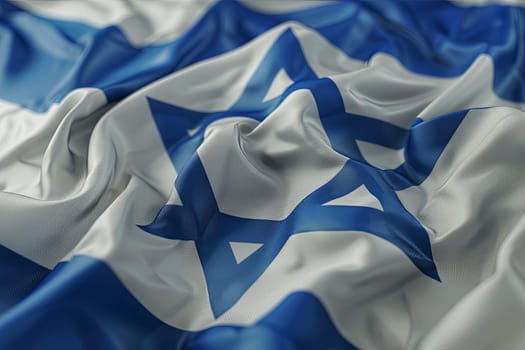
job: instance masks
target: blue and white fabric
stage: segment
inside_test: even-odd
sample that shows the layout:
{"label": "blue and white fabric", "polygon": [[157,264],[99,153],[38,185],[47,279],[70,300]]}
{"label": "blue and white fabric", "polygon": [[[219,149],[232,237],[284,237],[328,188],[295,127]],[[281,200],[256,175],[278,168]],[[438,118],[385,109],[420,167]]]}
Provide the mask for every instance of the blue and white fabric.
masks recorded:
{"label": "blue and white fabric", "polygon": [[253,0],[145,1],[0,1],[0,349],[422,349],[522,349],[525,342],[525,254],[525,5],[518,1],[257,1]]}

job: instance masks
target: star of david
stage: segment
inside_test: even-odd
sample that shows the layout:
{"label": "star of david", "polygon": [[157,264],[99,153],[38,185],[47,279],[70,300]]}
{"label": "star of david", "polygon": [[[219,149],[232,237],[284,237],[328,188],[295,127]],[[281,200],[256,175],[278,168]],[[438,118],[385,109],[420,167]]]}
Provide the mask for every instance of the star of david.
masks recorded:
{"label": "star of david", "polygon": [[[209,299],[214,316],[218,317],[234,305],[237,301],[268,267],[291,235],[323,230],[328,236],[331,231],[362,231],[381,237],[398,247],[420,271],[431,278],[439,280],[426,230],[404,207],[396,195],[396,191],[420,184],[430,173],[443,150],[464,117],[464,113],[458,113],[426,122],[416,119],[409,131],[381,120],[347,113],[338,88],[330,79],[320,78],[310,69],[297,40],[291,31],[286,31],[272,46],[251,78],[243,94],[233,106],[225,111],[210,113],[198,112],[148,98],[152,114],[169,155],[179,175],[174,183],[183,205],[165,205],[151,224],[140,227],[149,233],[172,239],[194,241],[203,269],[209,293]],[[262,120],[274,110],[286,96],[298,89],[309,89],[315,99],[322,124],[334,149],[349,159],[335,177],[309,195],[283,220],[248,219],[225,214],[220,211],[202,163],[196,151],[203,140],[206,126],[221,118],[244,116]],[[381,169],[369,163],[360,150],[357,142],[365,142],[396,150],[404,150],[405,162],[393,169]],[[359,191],[368,193],[377,199],[379,206],[357,206],[339,205],[336,199]],[[280,96],[268,100],[264,99],[273,80],[282,69],[295,82]]]}

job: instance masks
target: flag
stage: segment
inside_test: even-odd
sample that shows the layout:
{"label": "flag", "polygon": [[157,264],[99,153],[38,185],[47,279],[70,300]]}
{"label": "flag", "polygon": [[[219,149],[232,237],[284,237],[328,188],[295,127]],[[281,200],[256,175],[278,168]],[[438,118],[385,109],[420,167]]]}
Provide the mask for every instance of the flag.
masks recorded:
{"label": "flag", "polygon": [[204,0],[142,1],[0,1],[0,349],[369,349],[373,350],[522,349],[525,343],[525,215],[525,7],[522,1],[306,1]]}

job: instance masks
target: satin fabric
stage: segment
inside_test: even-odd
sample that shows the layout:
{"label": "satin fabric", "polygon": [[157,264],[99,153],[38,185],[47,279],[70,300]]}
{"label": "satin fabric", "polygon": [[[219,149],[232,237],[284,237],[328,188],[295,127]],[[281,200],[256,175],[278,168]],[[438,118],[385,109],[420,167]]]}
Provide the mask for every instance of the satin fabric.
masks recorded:
{"label": "satin fabric", "polygon": [[[0,279],[0,348],[201,349],[521,349],[524,340],[520,325],[525,317],[523,276],[523,145],[523,8],[494,5],[469,8],[443,2],[343,2],[296,10],[269,11],[238,2],[224,1],[208,6],[190,29],[167,41],[148,42],[148,28],[133,40],[121,22],[99,27],[79,21],[51,18],[28,5],[1,3],[0,60]],[[239,220],[277,222],[291,218],[284,235],[269,230],[283,242],[272,245],[271,261],[241,274],[253,273],[246,288],[232,273],[221,275],[236,292],[215,310],[212,301],[227,294],[215,288],[209,275],[236,265],[229,241],[220,241],[207,253],[210,260],[227,251],[232,265],[205,264],[191,224],[169,219],[172,207],[183,208],[203,227],[209,211]],[[335,205],[346,210],[329,225],[314,219]],[[350,162],[369,170],[349,172],[348,180],[331,182]],[[291,215],[300,206],[318,208],[312,215]],[[363,178],[364,190],[355,192],[343,186]],[[369,233],[370,225],[346,225],[367,221],[381,228]],[[402,214],[386,205],[395,201],[403,206]]]}

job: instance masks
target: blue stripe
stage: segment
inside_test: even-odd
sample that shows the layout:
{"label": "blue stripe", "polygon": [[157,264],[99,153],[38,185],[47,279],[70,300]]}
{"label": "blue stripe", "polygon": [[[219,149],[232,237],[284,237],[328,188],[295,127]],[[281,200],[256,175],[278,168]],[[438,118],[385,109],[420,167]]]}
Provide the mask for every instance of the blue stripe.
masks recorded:
{"label": "blue stripe", "polygon": [[42,267],[1,245],[0,246],[0,279],[1,283],[0,294],[0,315],[6,311],[25,297],[37,286],[40,281],[44,279],[49,272],[46,268]]}
{"label": "blue stripe", "polygon": [[[316,298],[307,293],[295,293],[290,295],[262,319],[247,327],[231,326],[214,327],[198,332],[189,332],[177,329],[160,321],[144,308],[127,290],[105,263],[92,257],[76,256],[72,261],[60,264],[45,278],[31,294],[10,309],[3,312],[0,317],[0,349],[52,349],[56,350],[97,349],[111,350],[124,349],[254,349],[303,349],[307,350],[330,349],[356,349],[343,339],[332,323],[324,308]],[[24,260],[28,270],[19,274],[20,278],[37,274],[43,269],[39,266],[18,256],[13,259]],[[6,296],[4,284],[0,294],[0,300],[4,300]],[[4,257],[4,251],[0,252],[0,262]]]}
{"label": "blue stripe", "polygon": [[393,1],[389,2],[351,1],[283,14],[259,14],[231,0],[225,0],[216,4],[187,32],[178,39],[166,44],[137,48],[132,46],[118,27],[95,28],[78,22],[49,19],[26,12],[7,2],[0,2],[0,98],[17,103],[38,112],[43,112],[54,102],[60,101],[67,93],[78,87],[95,87],[103,90],[110,101],[121,99],[141,87],[169,73],[199,61],[237,48],[274,26],[289,20],[297,21],[315,29],[351,57],[366,61],[379,52],[391,54],[412,71],[437,77],[453,77],[462,74],[480,54],[491,55],[495,64],[494,91],[499,96],[512,101],[525,102],[525,27],[525,8],[496,5],[472,8],[458,7],[446,2]]}

